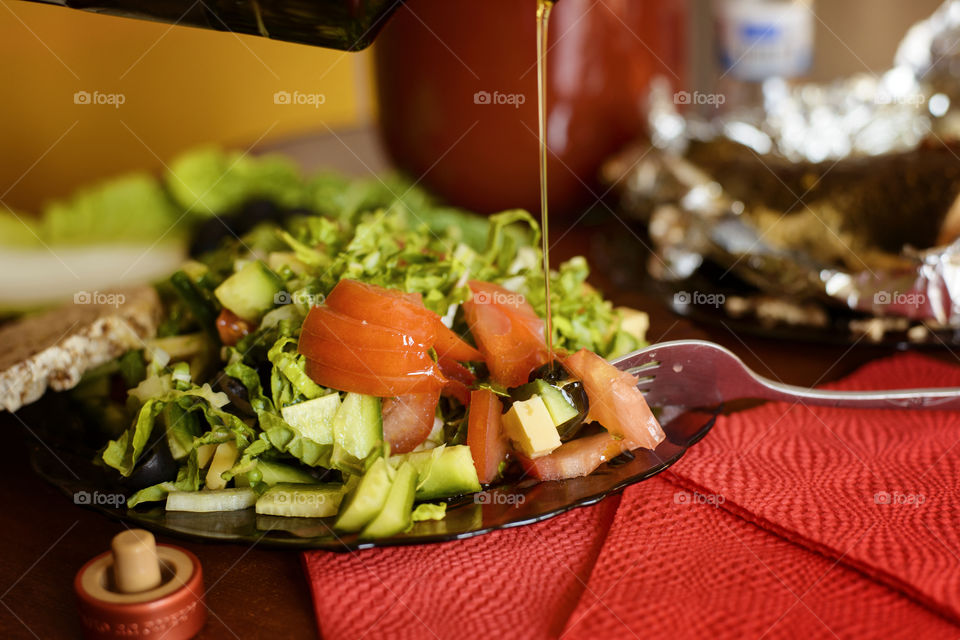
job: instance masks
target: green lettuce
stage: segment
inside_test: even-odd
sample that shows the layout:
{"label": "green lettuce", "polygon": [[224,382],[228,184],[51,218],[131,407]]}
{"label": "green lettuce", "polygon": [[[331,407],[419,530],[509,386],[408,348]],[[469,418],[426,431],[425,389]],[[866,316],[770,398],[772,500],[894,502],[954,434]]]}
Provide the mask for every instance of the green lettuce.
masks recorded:
{"label": "green lettuce", "polygon": [[203,217],[229,213],[251,199],[262,198],[272,200],[285,207],[292,208],[300,207],[307,203],[309,191],[305,186],[296,165],[289,159],[278,155],[255,157],[239,151],[226,152],[214,147],[193,150],[173,160],[165,177],[165,183],[175,202],[186,211]]}

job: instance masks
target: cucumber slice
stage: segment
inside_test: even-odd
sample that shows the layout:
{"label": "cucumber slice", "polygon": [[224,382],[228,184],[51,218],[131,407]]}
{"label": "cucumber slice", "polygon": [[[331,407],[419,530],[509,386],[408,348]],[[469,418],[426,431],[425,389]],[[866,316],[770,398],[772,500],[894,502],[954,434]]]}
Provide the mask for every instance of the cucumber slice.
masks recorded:
{"label": "cucumber slice", "polygon": [[220,476],[233,467],[237,460],[238,450],[236,443],[232,440],[218,445],[212,457],[205,479],[206,488],[212,490],[219,490],[225,488],[227,481]]}
{"label": "cucumber slice", "polygon": [[333,425],[334,418],[340,406],[339,393],[335,392],[326,395],[282,408],[281,414],[285,422],[297,431],[301,436],[320,444],[333,444],[334,440]]}
{"label": "cucumber slice", "polygon": [[542,379],[537,379],[532,382],[510,390],[511,398],[516,402],[528,400],[538,395],[543,401],[556,427],[557,426],[577,416],[578,410],[573,401],[567,397],[562,389]]}
{"label": "cucumber slice", "polygon": [[384,506],[376,516],[363,530],[359,536],[366,538],[378,538],[392,536],[404,531],[412,524],[412,510],[416,489],[418,474],[416,469],[410,462],[403,462],[399,467],[395,478],[390,487]]}
{"label": "cucumber slice", "polygon": [[388,465],[384,458],[378,458],[361,478],[356,487],[348,493],[334,528],[342,531],[351,532],[359,531],[378,515],[384,506],[391,486]]}
{"label": "cucumber slice", "polygon": [[272,487],[262,494],[256,502],[256,514],[292,517],[326,517],[336,515],[343,496],[342,485],[327,484],[323,485],[278,484]]}
{"label": "cucumber slice", "polygon": [[256,493],[250,488],[233,488],[229,489],[192,491],[173,491],[168,494],[166,504],[166,511],[213,512],[242,510],[253,506],[257,502]]}
{"label": "cucumber slice", "polygon": [[309,473],[296,467],[280,463],[262,460],[258,460],[254,469],[260,472],[261,476],[261,481],[271,486],[283,483],[292,484],[317,484],[316,479]]}
{"label": "cucumber slice", "polygon": [[354,393],[347,393],[333,420],[333,430],[334,442],[331,457],[331,467],[348,473],[359,474],[364,473],[364,460],[383,442],[381,403],[380,398]]}
{"label": "cucumber slice", "polygon": [[282,280],[260,261],[254,261],[248,263],[228,278],[215,289],[214,294],[223,306],[244,320],[255,322],[266,312],[276,306],[275,297],[282,289]]}
{"label": "cucumber slice", "polygon": [[465,445],[446,446],[439,454],[432,450],[416,452],[390,458],[390,463],[399,464],[405,461],[410,462],[418,472],[418,486],[416,493],[416,500],[429,500],[472,493],[481,489],[478,477],[469,447]]}

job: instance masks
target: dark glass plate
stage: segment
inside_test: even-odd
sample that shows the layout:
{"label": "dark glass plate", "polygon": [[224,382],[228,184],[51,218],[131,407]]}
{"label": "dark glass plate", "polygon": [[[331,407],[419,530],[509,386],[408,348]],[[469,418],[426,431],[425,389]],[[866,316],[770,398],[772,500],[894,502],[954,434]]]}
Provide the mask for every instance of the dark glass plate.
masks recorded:
{"label": "dark glass plate", "polygon": [[628,486],[651,477],[673,464],[712,427],[719,411],[685,412],[663,422],[667,438],[655,451],[641,450],[615,458],[588,477],[539,483],[528,480],[503,485],[450,501],[445,520],[419,522],[408,532],[393,537],[362,541],[355,535],[336,535],[332,530],[332,519],[290,518],[256,515],[253,510],[212,513],[168,512],[161,506],[127,509],[122,505],[130,491],[116,483],[111,472],[92,464],[96,452],[85,443],[90,441],[89,426],[71,412],[63,397],[49,393],[44,400],[24,409],[22,416],[46,444],[34,440],[31,463],[35,471],[62,491],[76,503],[96,510],[108,516],[160,533],[200,540],[254,543],[275,547],[344,551],[367,548],[452,541],[507,528],[539,522],[580,506],[591,505]]}

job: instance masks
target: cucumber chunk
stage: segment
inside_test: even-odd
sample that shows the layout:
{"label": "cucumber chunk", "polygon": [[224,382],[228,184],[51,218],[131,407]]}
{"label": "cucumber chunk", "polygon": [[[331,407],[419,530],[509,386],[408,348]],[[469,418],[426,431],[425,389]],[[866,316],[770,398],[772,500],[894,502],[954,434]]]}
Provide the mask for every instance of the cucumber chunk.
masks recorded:
{"label": "cucumber chunk", "polygon": [[380,538],[395,535],[406,530],[412,524],[412,510],[416,489],[418,474],[416,469],[410,462],[404,462],[398,467],[396,476],[391,485],[383,507],[373,520],[364,528],[360,535],[364,538]]}
{"label": "cucumber chunk", "polygon": [[258,460],[254,468],[261,473],[261,481],[271,486],[284,483],[289,484],[317,484],[316,480],[310,473],[296,467],[280,463],[263,460]]}
{"label": "cucumber chunk", "polygon": [[333,484],[317,485],[289,484],[278,484],[265,491],[256,502],[256,514],[292,517],[326,517],[336,515],[343,496],[342,485]]}
{"label": "cucumber chunk", "polygon": [[360,474],[364,472],[364,460],[383,442],[381,403],[380,398],[356,393],[347,393],[333,420],[333,450],[331,456],[331,467],[352,474]]}
{"label": "cucumber chunk", "polygon": [[340,406],[339,393],[334,392],[326,395],[282,408],[281,414],[285,422],[298,432],[301,436],[309,439],[319,444],[330,444],[334,443],[333,420]]}
{"label": "cucumber chunk", "polygon": [[215,289],[214,294],[223,306],[245,321],[257,322],[264,313],[276,305],[275,297],[282,289],[282,280],[261,262],[255,261],[248,263],[228,278]]}
{"label": "cucumber chunk", "polygon": [[254,506],[257,500],[255,492],[249,488],[233,488],[229,489],[190,491],[173,491],[168,494],[166,504],[166,511],[213,512],[242,510]]}
{"label": "cucumber chunk", "polygon": [[384,506],[391,486],[390,471],[384,458],[378,458],[361,478],[358,484],[347,495],[334,528],[346,532],[353,532],[361,530],[380,513]]}
{"label": "cucumber chunk", "polygon": [[465,445],[446,446],[438,455],[433,449],[391,457],[390,462],[394,464],[401,464],[405,461],[411,463],[418,472],[418,486],[416,493],[416,500],[429,500],[466,494],[480,491],[481,487],[469,447]]}

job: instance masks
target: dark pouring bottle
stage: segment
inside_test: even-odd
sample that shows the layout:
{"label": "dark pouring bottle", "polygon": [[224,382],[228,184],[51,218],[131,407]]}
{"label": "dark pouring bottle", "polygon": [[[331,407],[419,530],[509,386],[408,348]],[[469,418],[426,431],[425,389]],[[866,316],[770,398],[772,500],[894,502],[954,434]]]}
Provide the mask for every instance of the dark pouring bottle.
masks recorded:
{"label": "dark pouring bottle", "polygon": [[205,0],[201,2],[194,0],[29,0],[94,12],[266,37],[279,40],[350,51],[360,50],[369,46],[394,9],[402,4],[402,0]]}

